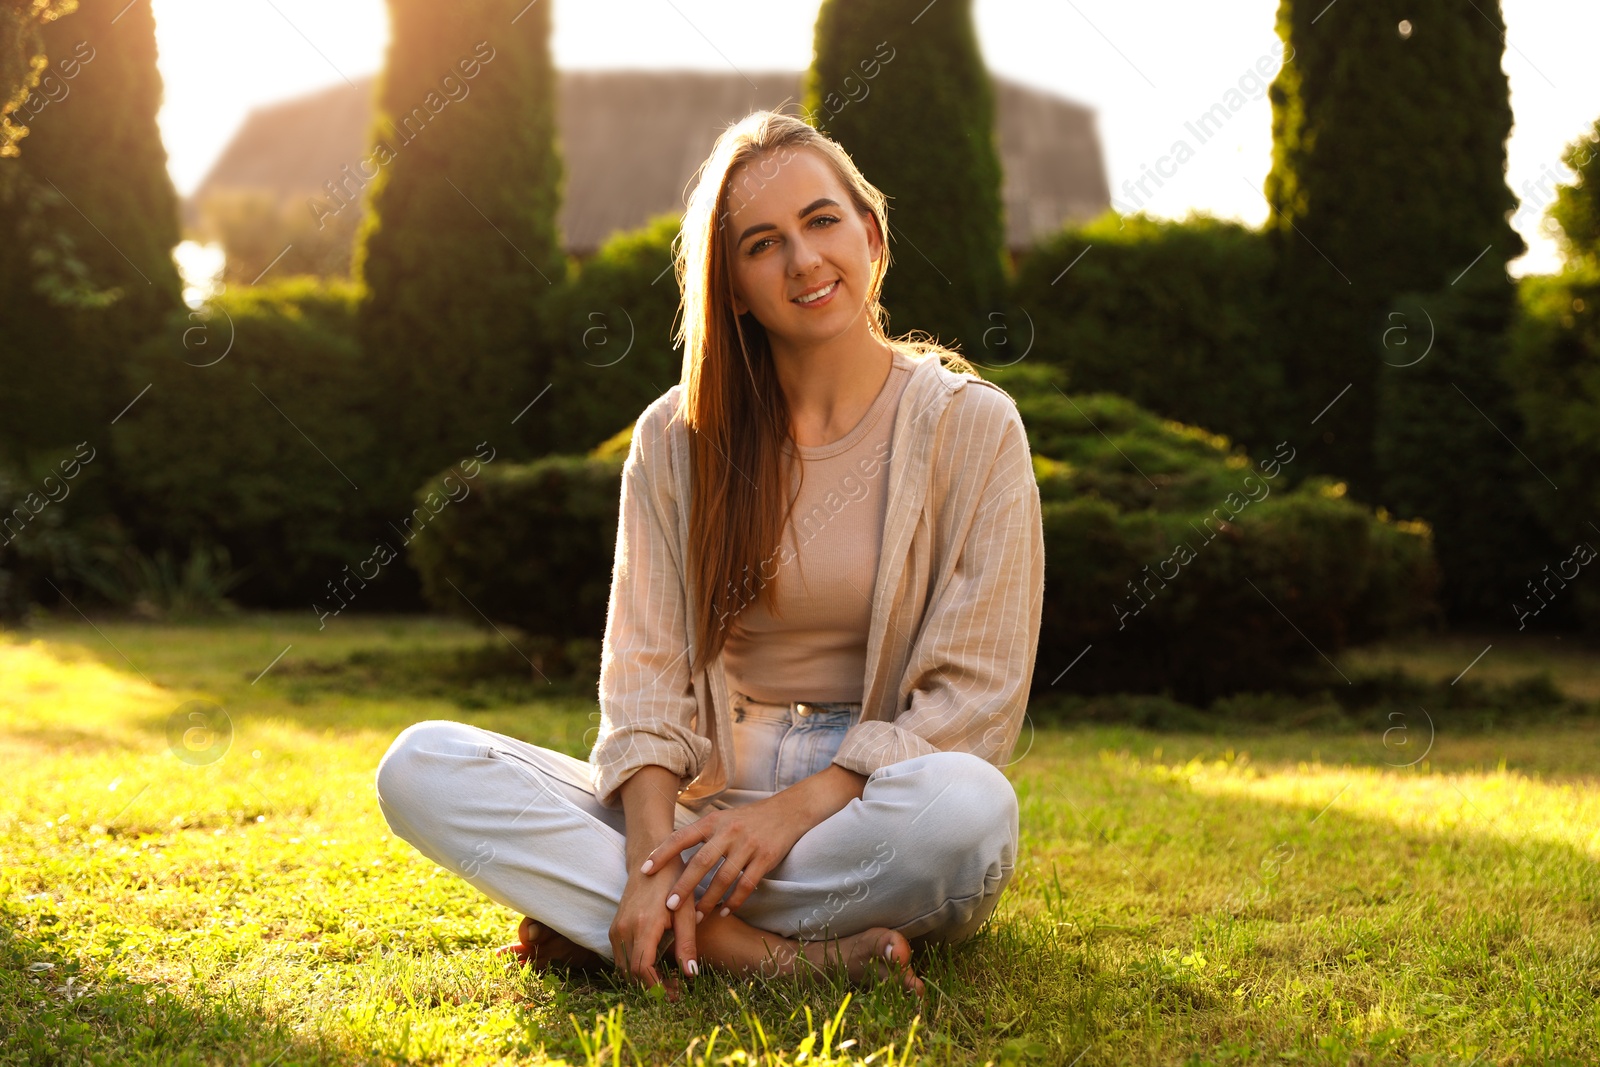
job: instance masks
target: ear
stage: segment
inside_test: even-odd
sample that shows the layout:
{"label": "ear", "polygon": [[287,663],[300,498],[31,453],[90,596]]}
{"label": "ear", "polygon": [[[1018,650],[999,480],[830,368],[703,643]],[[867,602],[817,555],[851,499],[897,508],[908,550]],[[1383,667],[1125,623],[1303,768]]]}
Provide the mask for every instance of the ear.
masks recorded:
{"label": "ear", "polygon": [[868,232],[867,236],[869,245],[869,259],[874,262],[878,261],[882,253],[883,241],[878,227],[876,215],[868,211],[866,218]]}
{"label": "ear", "polygon": [[735,313],[736,317],[741,317],[749,311],[748,305],[735,293],[730,294],[731,305]]}

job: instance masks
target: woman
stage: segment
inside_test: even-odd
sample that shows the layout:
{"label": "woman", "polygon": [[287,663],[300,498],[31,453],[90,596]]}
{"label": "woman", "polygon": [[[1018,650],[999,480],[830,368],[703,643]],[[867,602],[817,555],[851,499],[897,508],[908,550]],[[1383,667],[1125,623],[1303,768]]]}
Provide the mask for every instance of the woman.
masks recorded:
{"label": "woman", "polygon": [[1022,725],[1043,606],[1043,545],[1039,498],[1023,427],[1011,397],[941,347],[887,339],[879,297],[888,263],[886,202],[839,146],[796,117],[762,110],[724,131],[702,169],[674,251],[681,296],[684,377],[638,418],[623,473],[620,521],[599,681],[600,731],[588,763],[468,725],[427,721],[402,732],[378,768],[379,804],[393,831],[500,903],[525,914],[513,952],[535,963],[612,964],[646,985],[661,984],[666,951],[690,979],[707,963],[742,973],[788,974],[807,966],[843,969],[854,979],[894,972],[917,993],[910,939],[959,941],[985,921],[1012,875],[1017,841],[1017,797],[1001,770]]}

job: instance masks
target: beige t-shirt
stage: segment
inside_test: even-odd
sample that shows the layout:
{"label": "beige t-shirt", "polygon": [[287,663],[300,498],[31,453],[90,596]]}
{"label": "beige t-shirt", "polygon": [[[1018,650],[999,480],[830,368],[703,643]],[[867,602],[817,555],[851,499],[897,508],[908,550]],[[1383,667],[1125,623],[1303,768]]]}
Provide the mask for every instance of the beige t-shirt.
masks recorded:
{"label": "beige t-shirt", "polygon": [[730,687],[760,702],[858,702],[863,699],[868,631],[888,499],[888,473],[895,413],[916,363],[897,349],[885,384],[858,424],[841,439],[823,446],[785,446],[787,457],[797,447],[802,462],[796,476],[798,495],[780,546],[769,567],[779,614],[770,611],[764,599],[747,605],[732,623],[723,653]]}

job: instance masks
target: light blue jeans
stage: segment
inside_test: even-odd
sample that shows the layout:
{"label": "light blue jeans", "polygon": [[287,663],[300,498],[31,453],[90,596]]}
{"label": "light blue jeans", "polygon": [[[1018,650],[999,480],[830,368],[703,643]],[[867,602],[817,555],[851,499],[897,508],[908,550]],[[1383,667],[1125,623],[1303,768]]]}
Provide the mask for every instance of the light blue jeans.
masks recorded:
{"label": "light blue jeans", "polygon": [[[375,777],[380,809],[392,831],[430,859],[464,878],[487,897],[610,959],[610,930],[627,878],[623,813],[598,804],[587,762],[468,724],[427,720],[403,730],[382,758]],[[937,752],[882,767],[869,776],[862,796],[807,832],[749,896],[738,912],[747,923],[771,933],[808,940],[849,935],[874,927],[893,927],[909,938],[955,942],[970,936],[990,914],[1012,876],[1018,839],[1017,799],[1003,772],[969,752]],[[678,804],[674,824],[681,829],[705,812],[767,797],[827,767],[860,712],[860,704],[761,703],[736,692],[733,696],[735,768],[727,789],[697,809]],[[714,868],[696,890],[703,894],[715,874]]]}

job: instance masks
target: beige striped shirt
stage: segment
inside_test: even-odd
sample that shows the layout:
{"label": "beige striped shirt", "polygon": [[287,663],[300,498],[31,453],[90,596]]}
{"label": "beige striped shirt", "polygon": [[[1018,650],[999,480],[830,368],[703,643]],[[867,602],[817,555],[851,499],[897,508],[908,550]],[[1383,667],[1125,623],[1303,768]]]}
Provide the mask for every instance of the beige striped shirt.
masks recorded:
{"label": "beige striped shirt", "polygon": [[[1000,766],[1009,757],[1023,723],[1033,672],[1043,605],[1044,553],[1040,500],[1025,430],[1012,398],[994,383],[950,370],[932,353],[913,357],[918,364],[898,403],[889,463],[889,499],[872,598],[861,720],[849,730],[833,762],[863,774],[938,749],[968,751]],[[726,787],[733,758],[729,687],[721,653],[691,676],[694,641],[693,591],[687,582],[689,439],[679,411],[681,383],[650,404],[637,420],[623,472],[619,525],[599,678],[600,729],[590,760],[596,795],[605,807],[620,808],[619,786],[643,765],[661,765],[679,776],[683,803],[707,800]]]}

